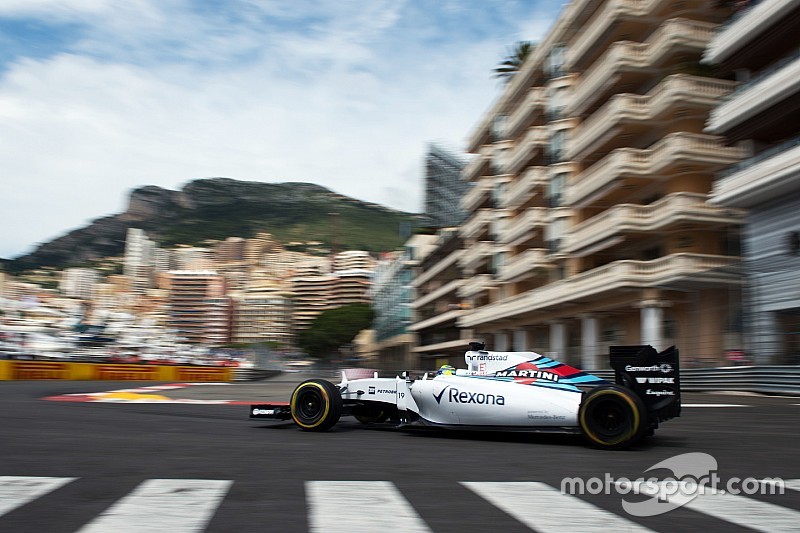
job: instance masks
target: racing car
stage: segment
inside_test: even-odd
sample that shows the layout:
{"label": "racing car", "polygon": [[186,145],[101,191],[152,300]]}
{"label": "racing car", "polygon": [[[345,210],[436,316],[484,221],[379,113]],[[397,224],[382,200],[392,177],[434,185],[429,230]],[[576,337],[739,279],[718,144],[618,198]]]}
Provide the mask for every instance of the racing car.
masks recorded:
{"label": "racing car", "polygon": [[425,426],[449,429],[583,434],[594,446],[606,449],[622,449],[653,433],[661,422],[680,416],[681,406],[678,349],[673,346],[661,352],[648,345],[610,347],[610,364],[614,371],[614,383],[534,352],[487,351],[482,343],[471,343],[465,354],[466,369],[441,369],[433,375],[427,373],[415,379],[407,372],[394,378],[373,377],[348,380],[345,371],[338,386],[324,379],[309,379],[296,386],[289,402],[251,405],[250,419],[292,420],[305,431],[326,431],[332,428],[342,416],[348,415],[369,426],[391,425],[400,429]]}

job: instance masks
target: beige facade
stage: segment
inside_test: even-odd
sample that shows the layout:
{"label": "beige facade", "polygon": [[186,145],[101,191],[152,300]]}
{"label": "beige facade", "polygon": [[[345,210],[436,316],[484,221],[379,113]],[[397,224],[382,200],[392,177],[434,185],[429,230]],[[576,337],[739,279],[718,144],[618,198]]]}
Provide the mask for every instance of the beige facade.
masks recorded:
{"label": "beige facade", "polygon": [[460,231],[465,243],[462,261],[466,281],[459,291],[470,310],[458,319],[458,327],[471,329],[492,348],[544,351],[588,369],[605,367],[608,344],[651,344],[660,350],[677,343],[686,359],[715,363],[723,359],[731,316],[739,310],[738,238],[745,213],[707,203],[716,172],[742,158],[742,149],[726,145],[723,138],[703,133],[710,111],[734,88],[734,82],[712,78],[699,62],[718,25],[731,14],[722,4],[691,0],[678,3],[662,0],[578,0],[566,6],[559,19],[472,134],[468,150],[476,155],[461,175],[476,186],[461,204],[471,213]]}
{"label": "beige facade", "polygon": [[232,342],[249,344],[267,342],[274,343],[285,348],[293,345],[292,322],[292,301],[290,293],[278,287],[263,287],[250,289],[241,293],[233,298]]}
{"label": "beige facade", "polygon": [[225,292],[224,279],[213,271],[173,271],[168,274],[168,307],[169,311],[168,326],[177,331],[179,336],[185,338],[188,342],[215,345],[227,344],[230,339],[230,302]]}

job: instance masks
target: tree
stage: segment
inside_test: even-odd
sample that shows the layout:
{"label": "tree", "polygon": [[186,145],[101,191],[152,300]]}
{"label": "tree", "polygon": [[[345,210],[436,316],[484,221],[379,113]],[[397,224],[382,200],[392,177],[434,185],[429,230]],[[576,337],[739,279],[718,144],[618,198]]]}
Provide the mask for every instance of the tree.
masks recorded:
{"label": "tree", "polygon": [[500,78],[507,84],[519,70],[530,55],[532,54],[536,47],[535,43],[528,41],[519,41],[508,50],[509,53],[501,63],[494,69],[495,77]]}
{"label": "tree", "polygon": [[310,355],[318,357],[325,357],[334,352],[341,346],[351,342],[360,331],[369,327],[374,317],[374,312],[368,304],[352,304],[338,308],[324,311],[314,320],[309,328],[300,332],[297,339],[298,344],[301,349]]}

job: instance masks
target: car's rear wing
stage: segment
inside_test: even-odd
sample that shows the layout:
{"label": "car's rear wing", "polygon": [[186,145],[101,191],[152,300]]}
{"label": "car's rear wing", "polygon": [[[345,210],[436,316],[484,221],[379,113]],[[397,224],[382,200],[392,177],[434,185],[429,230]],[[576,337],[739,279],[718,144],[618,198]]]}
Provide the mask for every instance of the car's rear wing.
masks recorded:
{"label": "car's rear wing", "polygon": [[679,363],[679,350],[673,346],[659,353],[656,349],[648,345],[636,345],[632,346],[610,346],[610,363],[615,372],[615,380],[617,384],[625,386],[635,392],[643,401],[650,417],[656,421],[663,421],[680,415],[681,403]]}

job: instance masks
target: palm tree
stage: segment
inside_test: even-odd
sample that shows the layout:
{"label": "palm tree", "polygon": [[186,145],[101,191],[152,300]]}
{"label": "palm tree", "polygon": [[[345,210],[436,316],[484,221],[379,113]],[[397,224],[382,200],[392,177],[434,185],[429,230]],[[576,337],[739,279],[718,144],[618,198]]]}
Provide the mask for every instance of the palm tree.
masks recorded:
{"label": "palm tree", "polygon": [[494,77],[500,78],[507,84],[520,69],[526,60],[536,48],[536,44],[530,41],[517,41],[513,47],[509,48],[509,54],[494,70]]}

